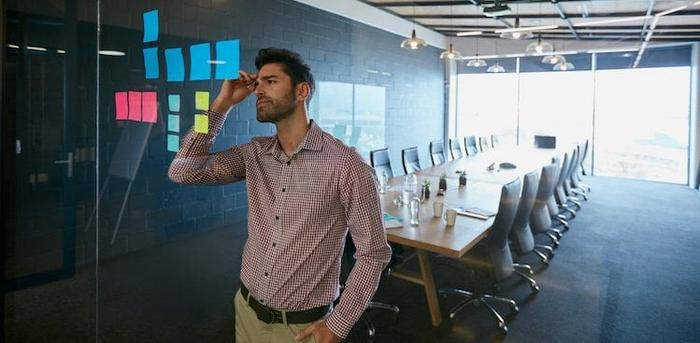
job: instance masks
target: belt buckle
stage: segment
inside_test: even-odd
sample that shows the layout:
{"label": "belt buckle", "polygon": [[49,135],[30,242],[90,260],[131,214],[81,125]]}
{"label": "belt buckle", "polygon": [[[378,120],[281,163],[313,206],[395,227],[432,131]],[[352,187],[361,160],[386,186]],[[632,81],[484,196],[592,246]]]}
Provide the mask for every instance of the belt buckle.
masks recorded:
{"label": "belt buckle", "polygon": [[277,310],[271,309],[273,308],[268,308],[268,310],[270,321],[271,324],[276,323],[282,323],[284,322],[282,312]]}

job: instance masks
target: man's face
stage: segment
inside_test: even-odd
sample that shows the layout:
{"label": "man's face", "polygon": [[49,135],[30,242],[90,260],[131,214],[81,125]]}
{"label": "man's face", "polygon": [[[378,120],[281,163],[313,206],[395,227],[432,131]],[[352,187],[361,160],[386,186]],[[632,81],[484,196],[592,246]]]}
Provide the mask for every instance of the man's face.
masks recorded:
{"label": "man's face", "polygon": [[265,65],[259,70],[258,75],[257,84],[255,92],[257,97],[256,107],[257,111],[257,120],[260,122],[270,122],[275,123],[286,118],[291,115],[296,105],[296,99],[292,85],[291,79],[284,71],[281,65],[277,63],[271,63]]}

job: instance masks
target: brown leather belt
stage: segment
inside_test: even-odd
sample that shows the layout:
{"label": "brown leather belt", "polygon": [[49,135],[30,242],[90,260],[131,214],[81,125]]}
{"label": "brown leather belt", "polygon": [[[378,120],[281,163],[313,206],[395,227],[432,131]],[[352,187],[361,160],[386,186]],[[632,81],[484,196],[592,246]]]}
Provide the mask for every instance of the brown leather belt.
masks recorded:
{"label": "brown leather belt", "polygon": [[321,319],[331,310],[331,304],[301,311],[279,311],[266,306],[261,303],[251,295],[249,297],[249,290],[241,282],[241,294],[248,304],[256,313],[258,319],[268,324],[277,323],[285,323],[285,316],[287,324],[300,324],[313,322]]}

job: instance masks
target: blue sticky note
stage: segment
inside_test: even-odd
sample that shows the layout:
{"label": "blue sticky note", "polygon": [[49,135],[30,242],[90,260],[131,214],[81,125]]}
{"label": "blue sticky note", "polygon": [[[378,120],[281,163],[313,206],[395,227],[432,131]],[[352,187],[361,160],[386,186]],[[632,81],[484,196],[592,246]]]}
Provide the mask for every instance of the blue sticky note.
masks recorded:
{"label": "blue sticky note", "polygon": [[143,13],[143,25],[144,31],[143,42],[150,42],[157,41],[159,33],[158,22],[159,21],[158,16],[158,10],[154,10]]}
{"label": "blue sticky note", "polygon": [[190,71],[190,80],[207,80],[211,79],[211,67],[210,62],[211,58],[210,45],[209,43],[204,43],[191,46],[190,51],[191,66]]}
{"label": "blue sticky note", "polygon": [[168,134],[167,141],[167,147],[168,151],[175,152],[179,151],[179,139],[178,135]]}
{"label": "blue sticky note", "polygon": [[154,47],[155,48],[149,48],[143,49],[144,62],[145,70],[145,79],[158,79],[159,77],[158,48]]}
{"label": "blue sticky note", "polygon": [[215,79],[238,79],[240,48],[240,40],[229,40],[227,41],[220,41],[216,43],[216,64]]}
{"label": "blue sticky note", "polygon": [[184,66],[184,62],[181,48],[174,48],[165,50],[165,55],[167,74],[167,81],[184,81],[185,75]]}
{"label": "blue sticky note", "polygon": [[178,94],[169,94],[168,97],[168,103],[169,111],[174,112],[179,112],[180,110],[180,95]]}
{"label": "blue sticky note", "polygon": [[178,115],[169,114],[168,117],[168,131],[177,132],[181,131],[180,130],[180,116]]}

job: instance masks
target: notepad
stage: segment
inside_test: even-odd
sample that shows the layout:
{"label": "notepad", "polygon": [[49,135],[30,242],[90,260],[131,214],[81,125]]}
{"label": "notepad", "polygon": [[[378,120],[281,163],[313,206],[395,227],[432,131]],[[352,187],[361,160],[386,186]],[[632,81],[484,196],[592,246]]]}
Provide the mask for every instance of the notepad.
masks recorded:
{"label": "notepad", "polygon": [[459,207],[454,209],[458,214],[467,216],[479,219],[486,220],[491,217],[496,215],[496,213],[476,207],[472,207],[468,208]]}
{"label": "notepad", "polygon": [[402,220],[403,222],[402,218],[392,215],[388,213],[384,213],[384,226],[386,229],[403,227]]}

